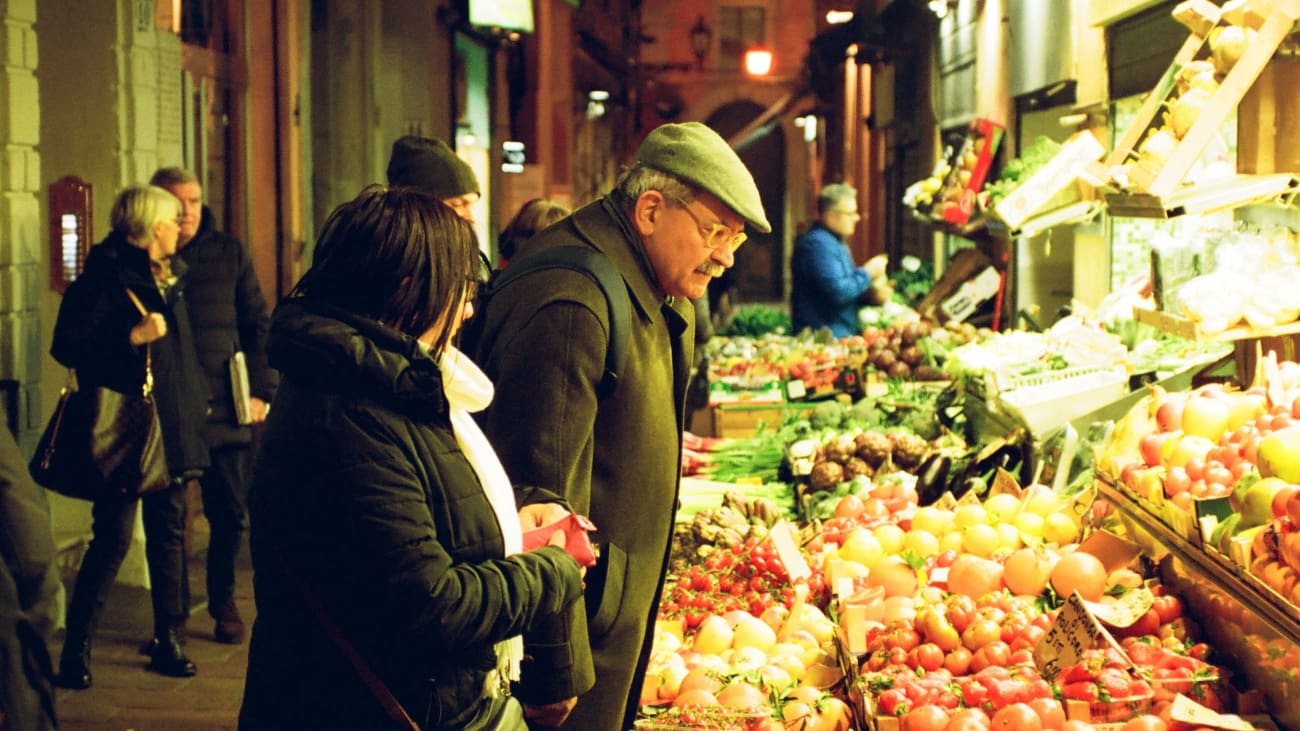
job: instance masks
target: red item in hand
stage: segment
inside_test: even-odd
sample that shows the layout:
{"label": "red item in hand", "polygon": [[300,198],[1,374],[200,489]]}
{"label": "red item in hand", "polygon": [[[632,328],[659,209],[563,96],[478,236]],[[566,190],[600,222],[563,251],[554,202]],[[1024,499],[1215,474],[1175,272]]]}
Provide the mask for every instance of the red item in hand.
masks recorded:
{"label": "red item in hand", "polygon": [[547,545],[552,535],[558,530],[564,530],[566,535],[565,550],[583,567],[593,567],[596,563],[596,555],[588,534],[597,528],[586,516],[571,514],[565,518],[549,525],[523,532],[523,550],[528,551]]}

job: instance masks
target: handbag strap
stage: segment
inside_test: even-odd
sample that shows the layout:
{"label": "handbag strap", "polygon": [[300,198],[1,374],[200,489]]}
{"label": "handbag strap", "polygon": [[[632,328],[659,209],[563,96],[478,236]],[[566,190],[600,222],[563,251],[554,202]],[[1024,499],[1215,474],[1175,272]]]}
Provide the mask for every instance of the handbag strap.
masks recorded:
{"label": "handbag strap", "polygon": [[409,715],[404,708],[370,666],[343,634],[341,630],[328,614],[317,596],[301,577],[290,568],[281,554],[279,559],[284,572],[297,589],[308,607],[316,617],[324,630],[342,654],[352,665],[366,686],[383,707],[397,729],[404,731],[420,731],[419,727]]}
{"label": "handbag strap", "polygon": [[[146,350],[145,379],[143,387],[143,395],[147,397],[152,393],[154,383],[151,364],[151,347],[149,343],[145,343]],[[143,317],[147,317],[149,312],[144,306],[136,293],[128,287],[125,291]]]}

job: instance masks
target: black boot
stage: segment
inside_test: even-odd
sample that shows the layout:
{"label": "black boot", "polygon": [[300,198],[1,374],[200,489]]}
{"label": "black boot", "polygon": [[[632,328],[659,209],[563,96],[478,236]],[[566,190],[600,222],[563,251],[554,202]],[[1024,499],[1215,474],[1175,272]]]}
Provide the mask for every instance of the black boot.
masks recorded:
{"label": "black boot", "polygon": [[70,633],[66,639],[61,652],[59,673],[55,680],[57,685],[64,688],[79,690],[89,688],[93,681],[89,666],[91,643],[89,636],[85,635],[75,636]]}
{"label": "black boot", "polygon": [[191,677],[197,673],[197,667],[184,653],[177,625],[171,625],[157,632],[151,654],[150,669],[161,674],[173,677]]}

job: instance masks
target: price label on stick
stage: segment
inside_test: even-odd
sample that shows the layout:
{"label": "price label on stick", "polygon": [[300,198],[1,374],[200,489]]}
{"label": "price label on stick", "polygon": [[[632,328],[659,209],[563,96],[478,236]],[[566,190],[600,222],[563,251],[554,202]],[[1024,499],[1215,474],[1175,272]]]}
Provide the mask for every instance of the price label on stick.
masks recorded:
{"label": "price label on stick", "polygon": [[1126,592],[1113,603],[1108,604],[1088,602],[1084,601],[1091,614],[1109,626],[1122,628],[1131,626],[1145,615],[1154,603],[1154,596],[1148,588],[1144,586]]}
{"label": "price label on stick", "polygon": [[1083,658],[1084,652],[1096,646],[1099,640],[1113,648],[1127,659],[1127,655],[1109,633],[1089,610],[1088,605],[1076,591],[1067,598],[1055,622],[1033,653],[1035,664],[1044,678],[1053,681],[1063,669],[1075,664]]}
{"label": "price label on stick", "polygon": [[1181,693],[1175,696],[1170,709],[1170,716],[1172,720],[1198,727],[1206,727],[1236,731],[1252,731],[1257,728],[1248,721],[1234,714],[1221,714],[1200,704]]}
{"label": "price label on stick", "polygon": [[806,579],[811,576],[811,570],[799,550],[794,535],[792,525],[787,521],[781,521],[772,527],[769,533],[778,558],[784,566],[791,580],[795,582]]}

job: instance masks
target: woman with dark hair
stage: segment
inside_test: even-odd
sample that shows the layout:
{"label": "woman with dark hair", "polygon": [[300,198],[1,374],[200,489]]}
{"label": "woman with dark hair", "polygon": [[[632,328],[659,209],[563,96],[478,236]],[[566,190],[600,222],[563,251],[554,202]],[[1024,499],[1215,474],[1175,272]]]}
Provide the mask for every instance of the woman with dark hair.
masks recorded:
{"label": "woman with dark hair", "polygon": [[498,251],[499,261],[499,268],[505,268],[510,260],[516,257],[522,245],[543,229],[572,213],[567,207],[548,199],[536,198],[524,203],[500,234]]}
{"label": "woman with dark hair", "polygon": [[[438,199],[413,189],[369,189],[334,211],[322,228],[311,268],[273,315],[268,351],[283,379],[265,428],[251,491],[251,537],[257,614],[252,633],[240,728],[388,728],[405,714],[423,729],[524,728],[521,706],[507,692],[523,666],[524,684],[515,688],[526,703],[528,663],[523,660],[521,633],[548,643],[530,646],[529,657],[546,656],[571,638],[554,636],[553,623],[581,595],[581,567],[563,548],[562,530],[540,549],[522,554],[521,525],[505,470],[469,414],[486,406],[493,391],[485,376],[452,345],[483,275],[472,227]],[[550,725],[562,717],[533,717]],[[506,716],[516,724],[491,725]],[[381,702],[387,692],[398,704]]]}
{"label": "woman with dark hair", "polygon": [[67,634],[61,654],[59,685],[82,690],[91,685],[90,659],[91,639],[107,595],[130,545],[137,503],[141,503],[155,627],[149,668],[173,677],[193,676],[197,668],[183,653],[181,629],[188,614],[184,567],[184,482],[198,476],[208,464],[208,452],[202,437],[208,401],[207,387],[197,359],[184,298],[186,266],[176,258],[181,202],[168,191],[151,185],[126,188],[118,195],[109,218],[113,229],[105,240],[90,249],[82,273],[65,293],[55,325],[51,353],[59,363],[75,371],[79,388],[105,387],[123,393],[139,393],[146,378],[146,358],[151,360],[153,388],[172,485],[142,498],[101,497],[92,504],[92,537],[77,577],[67,615]]}

